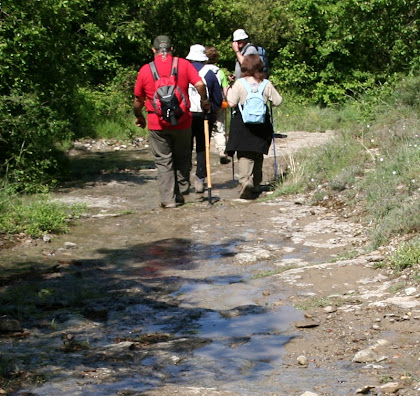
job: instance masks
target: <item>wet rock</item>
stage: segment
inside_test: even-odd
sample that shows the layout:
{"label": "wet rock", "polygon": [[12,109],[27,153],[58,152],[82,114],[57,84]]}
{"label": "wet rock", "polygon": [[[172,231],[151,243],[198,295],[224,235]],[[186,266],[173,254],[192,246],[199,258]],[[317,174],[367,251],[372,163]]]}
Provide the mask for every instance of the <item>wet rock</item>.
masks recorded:
{"label": "wet rock", "polygon": [[313,328],[319,326],[320,324],[319,322],[313,319],[309,318],[308,318],[303,321],[299,321],[294,323],[295,327],[298,328]]}
{"label": "wet rock", "polygon": [[56,253],[57,252],[53,249],[43,249],[42,252],[43,255],[46,256],[54,256]]}
{"label": "wet rock", "polygon": [[407,296],[411,296],[416,294],[417,291],[415,287],[410,287],[405,289],[405,293]]}
{"label": "wet rock", "polygon": [[234,349],[246,344],[251,341],[251,337],[235,337],[230,344],[230,347]]}
{"label": "wet rock", "polygon": [[258,261],[259,260],[269,259],[271,256],[270,252],[264,249],[255,249],[251,252],[243,253],[239,253],[236,257],[237,260],[242,263],[253,263]]}
{"label": "wet rock", "polygon": [[64,248],[67,249],[73,249],[77,247],[77,244],[75,243],[69,242],[65,242],[64,244]]}
{"label": "wet rock", "polygon": [[306,356],[300,355],[302,356],[298,356],[297,361],[300,366],[307,366],[308,364],[308,360]]}
{"label": "wet rock", "polygon": [[180,387],[169,385],[158,389],[154,389],[148,390],[137,395],[142,396],[198,396],[239,396],[238,394],[233,392],[227,391],[219,391],[213,388],[195,387]]}
{"label": "wet rock", "polygon": [[88,148],[84,143],[77,141],[76,140],[73,144],[73,149],[78,150],[82,150],[80,151],[87,150],[88,150]]}
{"label": "wet rock", "polygon": [[47,234],[43,236],[43,241],[47,243],[51,242],[52,239],[50,235]]}
{"label": "wet rock", "polygon": [[401,387],[399,383],[397,382],[390,382],[380,386],[379,389],[385,394],[389,394],[396,393]]}
{"label": "wet rock", "polygon": [[335,306],[328,306],[324,308],[324,311],[327,313],[332,313],[337,311],[337,307]]}
{"label": "wet rock", "polygon": [[375,252],[374,252],[369,255],[366,256],[366,260],[369,262],[378,263],[378,262],[382,262],[384,259],[384,257],[379,253],[375,254]]}
{"label": "wet rock", "polygon": [[61,337],[63,343],[62,350],[67,353],[70,353],[89,349],[89,344],[85,341],[79,341],[75,338],[73,334],[68,333],[64,333]]}
{"label": "wet rock", "polygon": [[181,358],[178,356],[174,355],[170,357],[170,361],[174,364],[176,365],[177,364],[181,361]]}
{"label": "wet rock", "polygon": [[376,344],[380,346],[387,346],[391,344],[391,342],[385,339],[381,339],[377,340]]}
{"label": "wet rock", "polygon": [[367,349],[357,352],[356,354],[352,360],[355,362],[360,363],[372,362],[377,360],[377,357],[375,353],[372,349]]}
{"label": "wet rock", "polygon": [[226,318],[232,318],[245,315],[254,314],[260,314],[266,312],[265,309],[257,305],[245,305],[229,310],[224,310],[220,312],[221,315]]}
{"label": "wet rock", "polygon": [[301,197],[297,197],[299,198],[295,199],[294,204],[299,205],[304,205],[305,203],[305,198]]}
{"label": "wet rock", "polygon": [[83,311],[83,316],[89,319],[93,320],[106,321],[108,318],[108,309],[106,308],[100,307],[96,307],[92,306],[94,307],[86,307]]}
{"label": "wet rock", "polygon": [[371,385],[366,385],[356,390],[356,394],[369,394],[370,392],[370,390],[375,389],[375,386]]}
{"label": "wet rock", "polygon": [[369,369],[380,370],[384,369],[384,366],[383,366],[379,364],[370,363],[363,366],[363,369]]}
{"label": "wet rock", "polygon": [[21,325],[19,321],[9,317],[10,316],[3,316],[1,317],[0,318],[0,333],[11,333],[23,331]]}
{"label": "wet rock", "polygon": [[103,357],[103,359],[119,359],[117,360],[131,359],[133,356],[133,351],[135,348],[135,343],[128,341],[124,341],[116,344],[106,345],[108,346],[103,347],[100,353]]}

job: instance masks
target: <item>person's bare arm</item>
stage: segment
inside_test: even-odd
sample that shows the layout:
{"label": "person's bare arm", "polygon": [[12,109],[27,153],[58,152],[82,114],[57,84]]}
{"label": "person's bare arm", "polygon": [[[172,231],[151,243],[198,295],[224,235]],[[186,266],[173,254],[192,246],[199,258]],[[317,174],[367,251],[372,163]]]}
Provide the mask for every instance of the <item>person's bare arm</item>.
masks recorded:
{"label": "person's bare arm", "polygon": [[134,101],[134,112],[136,119],[136,124],[138,127],[145,128],[146,126],[146,121],[144,116],[142,112],[142,110],[144,106],[145,99],[141,97],[137,96],[135,96]]}
{"label": "person's bare arm", "polygon": [[201,80],[194,85],[201,98],[201,107],[204,112],[210,112],[211,108],[211,105],[208,97],[207,96],[206,88],[204,82]]}
{"label": "person's bare arm", "polygon": [[244,56],[242,55],[240,49],[239,51],[239,47],[238,42],[234,41],[233,43],[232,41],[232,48],[234,51],[236,55],[237,59],[240,65],[243,61],[244,60]]}

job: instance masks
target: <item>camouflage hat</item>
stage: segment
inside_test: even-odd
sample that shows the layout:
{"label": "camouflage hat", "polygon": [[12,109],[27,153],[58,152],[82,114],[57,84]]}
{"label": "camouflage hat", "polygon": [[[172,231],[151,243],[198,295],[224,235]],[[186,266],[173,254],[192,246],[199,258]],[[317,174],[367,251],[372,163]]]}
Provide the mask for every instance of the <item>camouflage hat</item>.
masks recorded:
{"label": "camouflage hat", "polygon": [[159,35],[161,36],[158,36],[154,39],[153,46],[156,50],[165,49],[163,48],[169,49],[171,46],[171,41],[169,37],[164,35]]}

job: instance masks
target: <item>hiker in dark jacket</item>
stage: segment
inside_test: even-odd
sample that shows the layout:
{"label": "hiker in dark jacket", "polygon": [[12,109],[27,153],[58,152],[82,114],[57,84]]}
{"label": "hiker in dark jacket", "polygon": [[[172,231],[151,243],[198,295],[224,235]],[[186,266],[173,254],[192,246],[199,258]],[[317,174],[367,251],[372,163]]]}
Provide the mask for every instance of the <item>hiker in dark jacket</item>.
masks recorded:
{"label": "hiker in dark jacket", "polygon": [[[260,184],[262,181],[262,175],[263,155],[268,153],[271,144],[273,133],[273,127],[270,118],[269,110],[266,113],[265,122],[262,124],[244,124],[241,112],[237,105],[245,103],[247,96],[247,91],[241,80],[237,80],[229,91],[228,89],[227,99],[230,107],[234,108],[231,121],[229,136],[226,149],[227,154],[232,157],[236,151],[238,159],[238,165],[239,181],[242,187],[240,198],[245,199],[254,199],[261,191]],[[257,89],[260,84],[264,81],[264,66],[258,54],[255,54],[244,57],[241,67],[242,78],[243,76],[252,88]],[[264,102],[271,101],[272,105],[277,106],[282,102],[282,98],[272,84],[268,81],[263,93]]]}
{"label": "hiker in dark jacket", "polygon": [[210,113],[203,112],[200,103],[194,97],[200,98],[195,94],[195,90],[190,86],[189,92],[189,96],[191,104],[190,110],[193,116],[192,127],[192,134],[191,151],[195,140],[196,154],[197,165],[194,185],[196,194],[202,194],[204,191],[204,183],[206,175],[205,137],[204,132],[204,125],[205,115],[209,120],[209,131],[212,130],[216,112],[221,106],[223,98],[221,87],[215,74],[211,69],[211,66],[204,63],[209,60],[205,52],[205,47],[199,44],[196,44],[191,46],[186,59],[191,61],[193,66],[197,70],[207,86],[208,95],[211,105],[211,109]]}

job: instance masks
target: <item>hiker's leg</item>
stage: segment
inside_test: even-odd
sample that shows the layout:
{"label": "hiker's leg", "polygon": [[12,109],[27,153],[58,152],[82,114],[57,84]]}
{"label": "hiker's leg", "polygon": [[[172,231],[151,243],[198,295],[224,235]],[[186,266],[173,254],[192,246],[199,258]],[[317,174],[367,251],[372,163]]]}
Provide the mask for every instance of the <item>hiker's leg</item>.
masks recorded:
{"label": "hiker's leg", "polygon": [[253,173],[254,164],[253,153],[247,152],[237,152],[238,160],[239,181],[242,187],[241,189],[240,196],[241,199],[253,199],[253,194],[252,192],[253,188],[253,178],[252,171]]}
{"label": "hiker's leg", "polygon": [[254,153],[254,159],[253,178],[254,188],[255,192],[260,190],[260,185],[262,181],[263,177],[263,154],[259,153]]}
{"label": "hiker's leg", "polygon": [[226,141],[225,130],[225,109],[219,109],[216,114],[216,119],[214,125],[212,129],[212,135],[214,139],[216,149],[220,156],[225,156]]}
{"label": "hiker's leg", "polygon": [[251,183],[253,186],[253,175],[254,161],[252,155],[254,154],[250,152],[239,151],[237,152],[238,162],[238,180],[242,185]]}
{"label": "hiker's leg", "polygon": [[175,204],[175,175],[173,165],[172,149],[173,143],[171,134],[163,130],[149,130],[149,139],[151,146],[151,150],[154,156],[156,166],[158,174],[158,180],[161,203],[164,205]]}
{"label": "hiker's leg", "polygon": [[191,152],[191,128],[180,130],[172,130],[171,132],[173,136],[174,145],[173,150],[173,159],[174,167],[176,175],[176,183],[175,192],[185,196],[189,193],[190,185]]}

